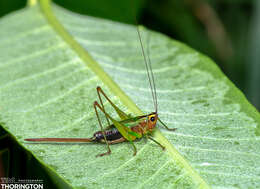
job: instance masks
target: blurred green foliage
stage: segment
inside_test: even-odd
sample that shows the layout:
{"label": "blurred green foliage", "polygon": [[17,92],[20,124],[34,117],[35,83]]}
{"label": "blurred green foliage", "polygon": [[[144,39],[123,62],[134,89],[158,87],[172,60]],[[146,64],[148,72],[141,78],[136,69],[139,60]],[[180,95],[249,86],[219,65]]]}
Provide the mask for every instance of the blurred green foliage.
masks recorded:
{"label": "blurred green foliage", "polygon": [[[114,20],[122,22],[135,24],[134,18],[137,17],[137,22],[174,38],[185,43],[199,51],[209,56],[217,62],[226,75],[241,89],[252,103],[260,110],[260,86],[258,83],[260,80],[259,74],[260,70],[259,61],[259,53],[256,49],[260,45],[257,39],[260,34],[257,29],[259,24],[259,6],[255,5],[260,1],[232,0],[213,0],[209,1],[203,0],[145,0],[87,0],[79,0],[75,1],[71,0],[54,0],[55,3],[66,8],[78,13],[100,17]],[[10,12],[21,8],[26,5],[26,1],[20,0],[0,0],[0,17]]]}
{"label": "blurred green foliage", "polygon": [[18,9],[20,9],[26,6],[26,0],[0,0],[0,17],[9,13]]}

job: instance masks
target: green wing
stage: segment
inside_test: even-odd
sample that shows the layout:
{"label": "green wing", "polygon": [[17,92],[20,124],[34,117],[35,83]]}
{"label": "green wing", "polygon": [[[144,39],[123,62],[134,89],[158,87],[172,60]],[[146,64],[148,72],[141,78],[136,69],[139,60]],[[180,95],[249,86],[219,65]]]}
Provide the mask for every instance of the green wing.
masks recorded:
{"label": "green wing", "polygon": [[114,125],[118,130],[123,137],[129,141],[132,141],[133,140],[133,136],[139,138],[142,136],[139,133],[133,132],[130,128],[125,125],[124,121],[128,123],[132,121],[133,122],[134,122],[140,119],[139,117],[129,118],[120,122],[119,122],[114,119],[108,114],[105,112],[104,112],[107,117],[112,121]]}

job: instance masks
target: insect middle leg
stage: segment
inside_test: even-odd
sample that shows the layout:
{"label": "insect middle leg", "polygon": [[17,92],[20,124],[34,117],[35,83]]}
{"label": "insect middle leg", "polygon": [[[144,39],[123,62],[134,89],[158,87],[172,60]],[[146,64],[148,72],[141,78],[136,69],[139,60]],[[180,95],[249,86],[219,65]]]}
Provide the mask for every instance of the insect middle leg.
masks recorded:
{"label": "insect middle leg", "polygon": [[165,147],[157,141],[151,137],[152,136],[147,135],[147,138],[151,140],[157,144],[163,149],[161,150],[165,150]]}

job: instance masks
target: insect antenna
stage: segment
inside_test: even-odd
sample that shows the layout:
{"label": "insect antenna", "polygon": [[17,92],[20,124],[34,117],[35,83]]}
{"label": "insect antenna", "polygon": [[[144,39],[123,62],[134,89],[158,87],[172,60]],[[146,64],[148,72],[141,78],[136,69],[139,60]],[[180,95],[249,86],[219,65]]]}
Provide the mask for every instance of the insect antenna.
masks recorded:
{"label": "insect antenna", "polygon": [[[144,47],[142,39],[140,30],[139,29],[136,15],[133,9],[132,10],[132,14],[134,19],[134,23],[135,23],[138,36],[141,48],[142,53],[144,60],[145,65],[148,78],[150,88],[154,105],[155,111],[157,114],[157,106],[158,108],[157,101],[157,95],[155,85],[154,75],[153,75],[151,63],[149,56],[149,49],[148,47],[147,56],[146,55],[145,50],[144,52]],[[148,55],[148,59],[147,57]]]}
{"label": "insect antenna", "polygon": [[[155,85],[154,75],[153,75],[151,63],[149,56],[148,57],[147,59],[144,49],[143,42],[142,40],[140,31],[138,25],[137,25],[137,29],[138,37],[139,39],[142,52],[142,56],[143,54],[146,69],[149,83],[150,87],[153,100],[155,111],[157,114],[157,95]],[[137,21],[135,22],[137,23]],[[149,51],[149,48],[148,49]]]}
{"label": "insect antenna", "polygon": [[155,106],[155,112],[157,113],[158,108],[157,95],[155,81],[153,71],[151,62],[150,58],[149,54],[150,56],[150,50],[149,52],[150,48],[148,46],[147,51],[147,55],[149,64],[148,62],[148,64],[150,69],[152,81],[154,92]]}

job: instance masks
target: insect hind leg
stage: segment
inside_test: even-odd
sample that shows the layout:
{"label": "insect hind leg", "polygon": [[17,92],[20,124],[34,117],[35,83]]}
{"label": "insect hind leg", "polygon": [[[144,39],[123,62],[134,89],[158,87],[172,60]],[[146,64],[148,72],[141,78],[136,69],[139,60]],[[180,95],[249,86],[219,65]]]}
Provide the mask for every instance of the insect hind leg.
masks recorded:
{"label": "insect hind leg", "polygon": [[101,131],[104,137],[104,139],[107,145],[108,151],[104,153],[98,154],[97,157],[100,156],[109,155],[111,152],[111,150],[108,142],[106,138],[104,130],[97,110],[97,107],[101,109],[101,111],[105,113],[105,115],[107,119],[108,121],[108,119],[105,112],[104,111],[106,110],[102,109],[102,106],[101,108],[97,101],[95,101],[93,105],[95,110],[96,115],[98,120],[99,126],[100,124]]}
{"label": "insect hind leg", "polygon": [[[123,120],[123,119],[127,119],[130,118],[129,115],[128,115],[118,108],[109,98],[105,93],[99,85],[97,88],[97,92],[99,100],[100,100],[101,106],[103,108],[104,112],[105,110],[101,96],[101,93],[105,98],[107,100],[117,113],[119,117]],[[109,122],[109,121],[107,117],[106,117],[108,124]]]}

